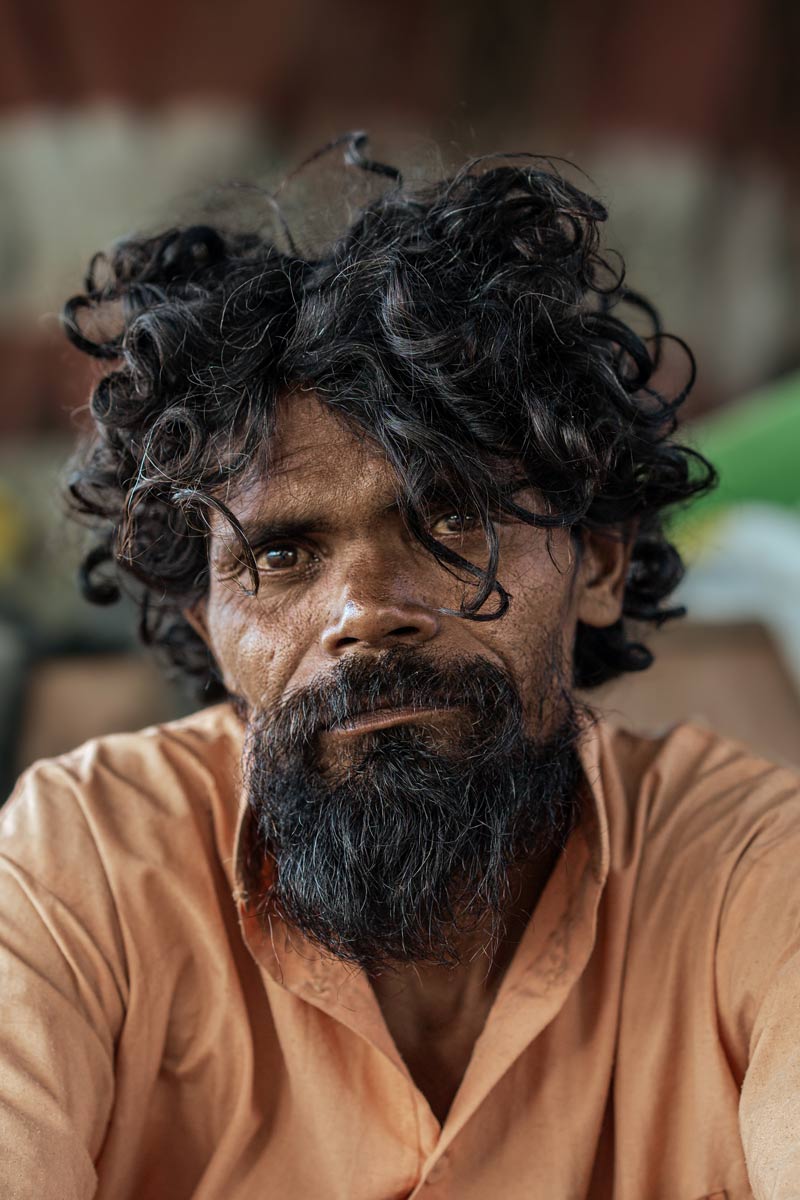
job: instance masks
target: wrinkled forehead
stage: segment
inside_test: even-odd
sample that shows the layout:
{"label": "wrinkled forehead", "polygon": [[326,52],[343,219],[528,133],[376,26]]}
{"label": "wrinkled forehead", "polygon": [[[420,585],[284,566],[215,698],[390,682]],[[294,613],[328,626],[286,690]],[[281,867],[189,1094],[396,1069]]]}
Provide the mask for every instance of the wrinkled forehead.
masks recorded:
{"label": "wrinkled forehead", "polygon": [[261,456],[249,473],[231,492],[226,500],[244,521],[265,508],[313,509],[320,506],[330,511],[345,507],[355,492],[374,495],[387,503],[397,499],[400,489],[396,474],[380,446],[313,392],[293,391],[282,396],[277,403],[273,433]]}
{"label": "wrinkled forehead", "polygon": [[[413,496],[380,443],[350,417],[311,390],[294,389],[277,400],[272,433],[261,454],[246,474],[233,484],[224,501],[244,524],[269,515],[330,525],[334,516],[398,513],[410,502],[419,512],[439,504],[470,505],[474,500],[469,481],[448,470],[443,454],[433,455],[421,487],[418,475],[413,486]],[[511,457],[491,464],[492,485],[500,491],[516,495],[536,507],[541,497],[524,480],[521,464]],[[219,516],[212,517],[212,533],[219,524]]]}
{"label": "wrinkled forehead", "polygon": [[293,391],[280,397],[276,405],[275,428],[268,450],[269,479],[282,480],[325,472],[336,478],[342,456],[365,469],[373,469],[381,463],[388,469],[389,465],[381,448],[360,429],[312,391]]}

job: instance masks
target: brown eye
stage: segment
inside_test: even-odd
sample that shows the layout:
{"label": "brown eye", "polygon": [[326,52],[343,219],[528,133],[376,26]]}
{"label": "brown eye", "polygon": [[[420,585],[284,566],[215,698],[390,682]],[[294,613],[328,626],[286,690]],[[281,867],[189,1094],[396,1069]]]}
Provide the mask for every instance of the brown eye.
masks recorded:
{"label": "brown eye", "polygon": [[462,514],[456,512],[447,514],[440,518],[435,527],[437,532],[453,534],[463,534],[474,531],[478,524],[478,520],[476,516],[469,514]]}
{"label": "brown eye", "polygon": [[301,553],[300,548],[293,546],[274,546],[263,549],[257,556],[258,566],[269,572],[287,570],[297,567],[301,559]]}

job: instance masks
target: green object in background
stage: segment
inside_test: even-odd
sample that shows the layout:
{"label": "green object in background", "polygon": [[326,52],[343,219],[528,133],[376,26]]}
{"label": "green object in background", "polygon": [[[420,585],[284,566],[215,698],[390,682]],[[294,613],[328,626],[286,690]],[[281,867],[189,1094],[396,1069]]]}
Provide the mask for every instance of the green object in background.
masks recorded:
{"label": "green object in background", "polygon": [[691,428],[685,440],[708,457],[719,472],[720,482],[717,489],[674,516],[671,522],[671,531],[681,550],[691,557],[701,550],[707,534],[723,511],[742,504],[769,504],[800,510],[800,372],[787,377]]}
{"label": "green object in background", "polygon": [[9,489],[0,480],[0,578],[9,577],[18,569],[24,546],[26,542],[27,534],[23,513],[17,499]]}

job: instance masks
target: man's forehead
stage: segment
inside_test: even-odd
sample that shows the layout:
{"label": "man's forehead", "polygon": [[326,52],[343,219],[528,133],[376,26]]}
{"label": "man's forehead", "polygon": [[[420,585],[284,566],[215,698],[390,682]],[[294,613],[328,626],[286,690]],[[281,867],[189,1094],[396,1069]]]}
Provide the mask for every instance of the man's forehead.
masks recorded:
{"label": "man's forehead", "polygon": [[[339,454],[345,454],[350,459],[358,459],[365,469],[383,468],[389,473],[392,469],[384,450],[367,432],[312,391],[287,393],[279,400],[276,412],[276,425],[268,450],[270,479],[315,469],[321,464],[335,471]],[[522,472],[520,459],[513,457],[498,457],[493,461],[492,469],[498,481],[516,479]]]}
{"label": "man's forehead", "polygon": [[342,453],[364,459],[384,458],[379,448],[362,433],[345,422],[344,418],[323,402],[313,393],[293,393],[279,400],[276,415],[276,426],[269,448],[270,477],[275,478],[296,474],[330,464],[334,455]]}
{"label": "man's forehead", "polygon": [[[278,400],[274,431],[265,452],[248,475],[230,491],[225,501],[244,522],[265,516],[306,517],[324,510],[328,516],[357,505],[382,511],[399,507],[404,489],[384,450],[365,432],[318,397],[314,391],[292,391]],[[463,488],[445,473],[430,480],[425,499],[430,503],[444,502],[457,504],[463,500]],[[521,473],[512,460],[496,463],[496,483],[518,479]],[[534,491],[524,482],[511,490],[515,493],[521,489],[533,497]],[[212,516],[212,530],[219,520]]]}
{"label": "man's forehead", "polygon": [[234,496],[236,510],[245,517],[266,507],[302,506],[318,498],[333,502],[344,493],[356,490],[382,491],[388,499],[397,494],[397,481],[385,454],[366,435],[351,427],[313,393],[293,393],[279,400],[275,429],[261,467]]}

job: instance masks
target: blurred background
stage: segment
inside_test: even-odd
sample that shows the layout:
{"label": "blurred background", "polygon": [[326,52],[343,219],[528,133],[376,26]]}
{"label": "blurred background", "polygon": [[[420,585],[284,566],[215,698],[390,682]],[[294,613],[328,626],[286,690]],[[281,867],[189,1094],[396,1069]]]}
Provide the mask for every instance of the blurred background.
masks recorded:
{"label": "blurred background", "polygon": [[274,181],[324,142],[350,128],[370,131],[374,156],[438,172],[474,154],[517,149],[568,157],[586,170],[613,213],[607,242],[624,253],[632,283],[659,304],[667,326],[693,345],[701,374],[687,410],[686,437],[713,457],[722,471],[722,489],[676,525],[676,535],[692,567],[681,593],[691,617],[655,636],[656,666],[597,695],[599,705],[638,726],[657,729],[684,716],[702,720],[776,757],[800,763],[800,70],[800,7],[792,0],[605,0],[403,0],[230,0],[224,5],[86,0],[1,0],[0,16],[0,788],[4,794],[24,765],[100,733],[136,727],[190,710],[195,701],[170,685],[136,645],[129,611],[86,607],[73,584],[81,537],[63,526],[57,481],[83,423],[92,370],[63,340],[56,317],[62,301],[78,290],[90,255],[124,233],[170,224],[222,181]]}

